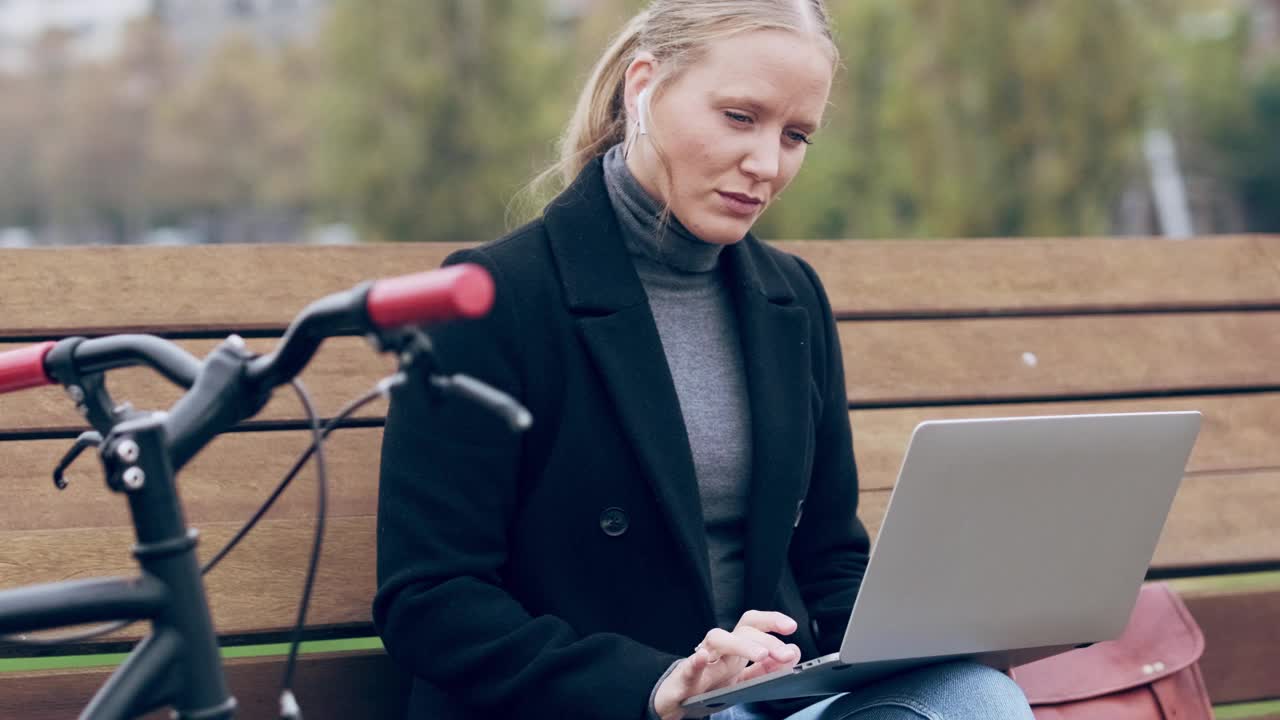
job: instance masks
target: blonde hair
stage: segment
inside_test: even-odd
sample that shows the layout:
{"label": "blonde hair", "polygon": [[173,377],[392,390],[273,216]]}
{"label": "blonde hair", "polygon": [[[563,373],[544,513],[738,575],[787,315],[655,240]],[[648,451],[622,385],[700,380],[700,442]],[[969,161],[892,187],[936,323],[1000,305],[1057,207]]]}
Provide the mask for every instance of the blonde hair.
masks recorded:
{"label": "blonde hair", "polygon": [[624,97],[626,71],[639,51],[645,50],[653,54],[662,69],[650,92],[651,103],[661,92],[663,85],[699,59],[712,42],[743,33],[761,30],[779,30],[816,35],[824,41],[832,57],[833,66],[838,63],[838,52],[824,0],[653,0],[648,6],[629,21],[615,38],[594,67],[559,144],[559,160],[535,179],[531,185],[537,188],[557,180],[560,188],[567,186],[587,164],[627,138],[627,114]]}

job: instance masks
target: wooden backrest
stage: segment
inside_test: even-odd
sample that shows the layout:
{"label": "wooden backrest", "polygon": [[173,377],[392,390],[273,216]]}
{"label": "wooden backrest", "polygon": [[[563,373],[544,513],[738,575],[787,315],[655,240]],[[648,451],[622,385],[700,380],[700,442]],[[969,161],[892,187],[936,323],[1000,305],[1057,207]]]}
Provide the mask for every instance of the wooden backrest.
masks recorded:
{"label": "wooden backrest", "polygon": [[[1001,240],[783,243],[816,267],[838,313],[862,491],[862,518],[876,531],[910,432],[918,421],[933,418],[1159,409],[1201,409],[1204,427],[1153,565],[1154,576],[1183,576],[1280,567],[1280,534],[1272,531],[1280,494],[1280,301],[1280,239],[1228,237],[1177,242],[1140,239]],[[231,331],[247,334],[253,348],[268,349],[290,318],[310,300],[369,278],[435,267],[455,245],[378,245],[354,247],[81,248],[70,250],[0,250],[0,349],[65,335],[144,331],[176,337],[200,355]],[[43,389],[0,398],[0,480],[10,492],[0,511],[0,588],[72,577],[136,572],[128,552],[131,536],[123,502],[103,488],[96,462],[86,456],[71,472],[72,487],[56,492],[47,474],[83,424],[59,389]],[[380,422],[386,406],[374,405],[329,444],[332,489],[329,533],[309,623],[313,635],[369,633]],[[275,640],[292,623],[310,546],[314,499],[312,475],[305,473],[260,528],[207,579],[217,626],[234,642]],[[282,390],[258,419],[216,441],[181,476],[181,492],[207,556],[249,516],[308,441],[297,402]],[[1205,670],[1219,703],[1280,696],[1273,673],[1250,673],[1242,664],[1276,656],[1264,634],[1240,632],[1240,617],[1280,624],[1280,593],[1270,586],[1241,592],[1187,593],[1211,640]],[[392,368],[355,338],[328,342],[303,377],[327,416]],[[141,407],[166,407],[178,393],[142,369],[113,375],[112,394]],[[366,696],[385,694],[386,667],[363,657],[372,674]],[[318,669],[348,660],[316,659]],[[40,682],[66,682],[46,673]]]}

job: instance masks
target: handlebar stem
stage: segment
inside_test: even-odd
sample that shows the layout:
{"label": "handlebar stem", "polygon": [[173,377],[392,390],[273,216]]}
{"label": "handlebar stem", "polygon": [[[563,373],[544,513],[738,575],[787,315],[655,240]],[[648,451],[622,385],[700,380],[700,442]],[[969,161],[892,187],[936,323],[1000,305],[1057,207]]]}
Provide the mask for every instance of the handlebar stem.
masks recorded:
{"label": "handlebar stem", "polygon": [[194,385],[172,407],[165,422],[166,444],[169,450],[169,458],[175,472],[180,469],[215,436],[257,413],[269,401],[273,385],[251,382],[247,370],[253,361],[240,343],[227,341],[217,346],[206,358]]}

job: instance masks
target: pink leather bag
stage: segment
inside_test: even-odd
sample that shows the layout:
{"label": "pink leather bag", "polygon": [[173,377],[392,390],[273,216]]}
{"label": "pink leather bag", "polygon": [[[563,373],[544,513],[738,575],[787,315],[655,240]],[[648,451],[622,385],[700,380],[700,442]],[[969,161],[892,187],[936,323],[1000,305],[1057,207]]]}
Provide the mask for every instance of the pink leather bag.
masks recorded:
{"label": "pink leather bag", "polygon": [[1151,719],[1210,720],[1214,719],[1208,693],[1197,663],[1204,649],[1204,636],[1179,596],[1162,583],[1151,583],[1143,586],[1128,626],[1119,638],[1014,668],[1009,673],[1027,694],[1037,720],[1146,720]]}

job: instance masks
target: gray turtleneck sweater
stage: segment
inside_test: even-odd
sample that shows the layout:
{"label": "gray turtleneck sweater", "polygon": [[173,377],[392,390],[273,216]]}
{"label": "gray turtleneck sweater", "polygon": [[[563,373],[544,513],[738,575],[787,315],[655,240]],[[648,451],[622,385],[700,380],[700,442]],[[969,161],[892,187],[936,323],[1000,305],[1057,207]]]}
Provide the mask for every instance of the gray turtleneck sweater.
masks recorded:
{"label": "gray turtleneck sweater", "polygon": [[744,539],[752,455],[750,411],[737,320],[719,263],[722,246],[701,241],[671,216],[663,228],[659,226],[660,208],[627,168],[620,145],[609,150],[604,159],[604,174],[609,197],[621,224],[626,245],[648,298],[678,397],[696,473],[706,531],[717,625],[732,630],[744,609]]}

